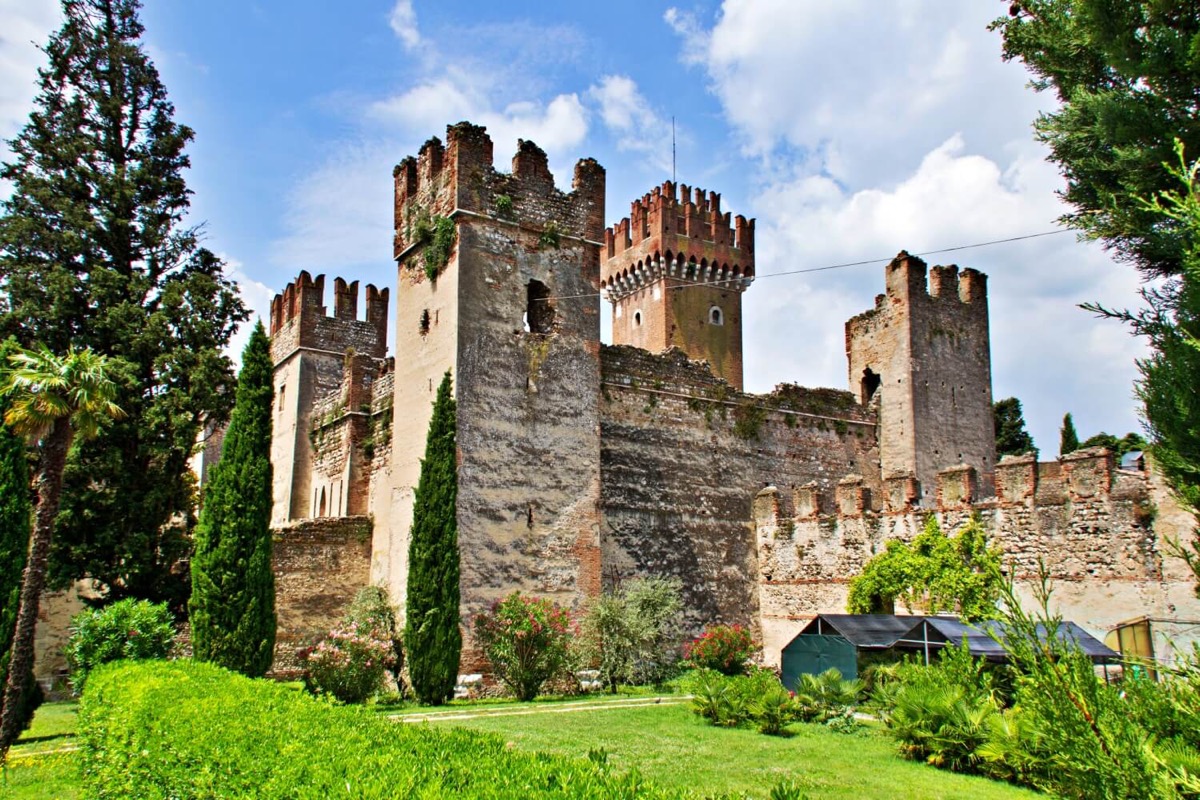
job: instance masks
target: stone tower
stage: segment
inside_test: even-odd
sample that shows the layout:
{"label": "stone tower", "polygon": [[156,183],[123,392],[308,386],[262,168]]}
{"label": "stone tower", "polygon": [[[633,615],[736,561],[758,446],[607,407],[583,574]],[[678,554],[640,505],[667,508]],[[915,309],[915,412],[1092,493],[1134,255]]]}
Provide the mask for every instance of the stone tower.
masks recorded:
{"label": "stone tower", "polygon": [[[345,477],[323,486],[313,486],[313,435],[317,401],[337,393],[343,382],[348,363],[356,364],[360,373],[362,360],[383,361],[386,355],[387,319],[389,290],[367,285],[365,319],[358,319],[358,281],[348,284],[341,277],[334,280],[334,314],[329,317],[324,301],[325,275],[313,278],[303,270],[296,280],[273,298],[270,308],[270,333],[275,399],[271,456],[274,482],[272,524],[277,525],[291,520],[330,515],[337,508],[354,513],[351,486],[353,466],[348,463]],[[359,413],[356,407],[340,409],[347,414]]]}
{"label": "stone tower", "polygon": [[743,387],[741,295],[754,278],[754,221],[720,212],[720,194],[680,185],[678,197],[675,184],[669,181],[631,204],[631,215],[605,231],[605,251],[601,285],[613,307],[613,342],[659,352],[678,346],[693,360],[706,360],[714,373],[739,390]]}
{"label": "stone tower", "polygon": [[[457,440],[459,457],[458,524],[464,621],[516,588],[576,607],[599,591],[600,392],[598,291],[606,172],[591,158],[577,163],[571,193],[556,190],[545,153],[531,142],[520,141],[509,174],[493,169],[493,145],[483,127],[462,123],[448,127],[445,144],[434,138],[395,168],[395,256],[398,272],[395,396],[390,509],[382,520],[377,502],[373,580],[386,580],[396,601],[404,601],[413,498],[435,391],[447,370],[452,375],[457,406]],[[448,226],[454,231],[443,260],[432,256]],[[475,653],[465,650],[463,670],[471,671]]]}
{"label": "stone tower", "polygon": [[938,471],[963,463],[975,469],[983,481],[990,482],[995,467],[986,276],[974,270],[940,265],[928,270],[923,260],[902,252],[885,268],[886,294],[877,296],[875,308],[853,318],[845,324],[850,386],[864,405],[878,404],[881,465],[884,479],[907,474],[917,479],[923,505],[933,503]]}

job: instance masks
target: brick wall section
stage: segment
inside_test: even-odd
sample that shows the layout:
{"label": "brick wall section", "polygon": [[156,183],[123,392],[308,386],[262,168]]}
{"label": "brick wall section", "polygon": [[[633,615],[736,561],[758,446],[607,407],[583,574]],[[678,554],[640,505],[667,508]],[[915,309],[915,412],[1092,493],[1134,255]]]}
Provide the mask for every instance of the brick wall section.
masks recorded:
{"label": "brick wall section", "polygon": [[[933,509],[946,532],[957,532],[974,513],[979,515],[993,543],[1001,548],[1006,568],[1014,573],[1022,596],[1029,597],[1029,582],[1037,575],[1039,560],[1047,566],[1054,584],[1054,610],[1100,637],[1115,623],[1140,615],[1195,618],[1200,606],[1190,588],[1194,580],[1186,569],[1164,557],[1164,538],[1172,534],[1153,525],[1156,505],[1172,502],[1154,486],[1154,475],[1114,470],[1111,454],[1100,448],[1075,452],[1052,465],[1036,465],[1032,458],[1007,458],[997,467],[997,496],[981,499],[966,491],[976,478],[970,468],[950,468],[937,476],[942,504]],[[777,660],[780,648],[816,613],[845,611],[849,581],[889,539],[911,540],[923,527],[924,512],[891,504],[856,514],[822,503],[814,513],[792,516],[782,510],[784,491],[771,487],[759,493],[755,506],[762,617],[768,656]],[[1053,473],[1060,479],[1046,492],[1040,485],[1040,473]]]}
{"label": "brick wall section", "polygon": [[873,418],[846,392],[783,386],[770,395],[741,395],[679,350],[658,356],[632,347],[613,346],[602,349],[603,384],[601,408],[603,553],[605,583],[641,575],[677,576],[684,582],[686,625],[692,633],[713,622],[739,623],[758,628],[758,565],[750,514],[750,498],[777,474],[785,485],[812,483],[815,493],[832,499],[839,477],[877,461]]}
{"label": "brick wall section", "polygon": [[273,674],[278,677],[291,677],[301,669],[295,653],[298,649],[312,645],[342,619],[356,592],[369,584],[372,524],[368,516],[308,520],[273,529],[274,543],[273,561],[276,585],[277,634]]}
{"label": "brick wall section", "polygon": [[[932,507],[937,472],[960,463],[974,467],[983,485],[989,485],[996,462],[992,408],[986,277],[974,270],[941,265],[928,270],[921,260],[902,251],[885,269],[886,294],[878,296],[875,308],[846,322],[846,344],[850,387],[859,394],[860,402],[878,402],[883,474],[911,473],[917,480],[922,502]],[[879,380],[874,400],[870,396],[870,376]]]}
{"label": "brick wall section", "polygon": [[[333,513],[363,513],[367,506],[365,478],[360,478],[354,448],[366,434],[366,422],[353,416],[370,398],[370,381],[383,363],[386,353],[388,290],[366,286],[364,316],[359,320],[358,281],[348,284],[341,278],[335,278],[332,292],[333,314],[325,306],[325,276],[303,272],[272,300],[270,325],[275,397],[272,448],[273,482],[273,524]],[[351,415],[345,419],[337,408]],[[313,449],[320,439],[320,452]]]}
{"label": "brick wall section", "polygon": [[657,352],[677,346],[693,359],[707,361],[713,371],[736,389],[742,389],[741,294],[754,277],[754,221],[721,212],[719,194],[673,184],[670,180],[631,204],[631,215],[605,231],[605,250],[601,284],[613,305],[613,342],[618,345],[630,345]]}

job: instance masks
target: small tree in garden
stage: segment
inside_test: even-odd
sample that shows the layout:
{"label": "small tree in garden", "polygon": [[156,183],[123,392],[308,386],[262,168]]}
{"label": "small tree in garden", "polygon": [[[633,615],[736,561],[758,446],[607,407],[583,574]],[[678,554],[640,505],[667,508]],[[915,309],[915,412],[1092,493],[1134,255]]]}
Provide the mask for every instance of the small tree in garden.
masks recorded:
{"label": "small tree in garden", "polygon": [[404,659],[401,633],[397,626],[395,611],[386,590],[380,586],[368,586],[361,589],[356,593],[346,617],[346,622],[361,629],[373,632],[374,637],[388,642],[391,650],[391,658],[388,668],[394,678],[398,690],[403,691],[402,674]]}
{"label": "small tree in garden", "polygon": [[71,634],[66,653],[70,669],[70,680],[75,695],[82,693],[88,676],[93,669],[108,662],[124,659],[164,659],[169,654],[174,636],[173,618],[166,603],[154,603],[127,598],[102,609],[89,609],[75,616],[71,624]]}
{"label": "small tree in garden", "polygon": [[570,615],[567,610],[547,599],[527,597],[515,592],[500,601],[496,602],[488,612],[477,615],[475,622],[476,636],[496,675],[522,701],[534,700],[544,683],[562,672],[568,663],[569,648],[573,633]]}
{"label": "small tree in garden", "polygon": [[702,635],[685,646],[685,658],[695,667],[701,669],[712,669],[728,676],[745,674],[748,659],[756,651],[750,632],[740,625],[718,625],[707,628]]}
{"label": "small tree in garden", "polygon": [[457,678],[461,649],[459,601],[459,561],[456,512],[457,488],[456,409],[451,387],[451,376],[447,371],[438,389],[427,438],[426,449],[414,498],[413,519],[410,539],[404,639],[408,653],[409,676],[414,693],[421,704],[439,705],[451,697]]}
{"label": "small tree in garden", "polygon": [[582,639],[586,658],[598,667],[604,684],[615,693],[620,683],[638,684],[662,682],[675,669],[680,655],[680,636],[678,616],[681,609],[680,582],[676,579],[648,578],[631,580],[616,591],[607,592],[592,604],[582,624]]}
{"label": "small tree in garden", "polygon": [[191,569],[193,593],[189,605],[195,656],[255,678],[263,675],[272,664],[276,630],[275,595],[270,524],[272,480],[270,457],[272,396],[272,365],[267,337],[261,321],[255,326],[244,352],[236,399],[219,462],[213,468],[196,532],[195,553]]}
{"label": "small tree in garden", "polygon": [[306,662],[305,682],[308,689],[315,694],[327,694],[345,703],[361,703],[382,689],[385,672],[395,664],[392,641],[375,628],[349,623],[335,629],[311,651]]}

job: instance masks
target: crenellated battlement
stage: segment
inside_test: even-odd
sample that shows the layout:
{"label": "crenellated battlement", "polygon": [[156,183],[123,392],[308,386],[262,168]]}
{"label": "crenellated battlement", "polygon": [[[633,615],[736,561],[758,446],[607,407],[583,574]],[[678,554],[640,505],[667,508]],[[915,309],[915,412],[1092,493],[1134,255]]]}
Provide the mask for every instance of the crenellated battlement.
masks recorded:
{"label": "crenellated battlement", "polygon": [[350,348],[376,359],[382,358],[386,351],[386,344],[389,288],[378,289],[369,283],[365,288],[365,312],[362,319],[358,315],[359,281],[348,283],[341,277],[334,278],[332,317],[325,303],[325,275],[319,275],[314,278],[306,271],[301,271],[295,281],[289,283],[281,293],[275,295],[271,302],[269,331],[272,341],[272,352],[276,362],[299,347],[339,352]]}
{"label": "crenellated battlement", "polygon": [[598,243],[603,233],[605,170],[593,159],[582,159],[576,164],[571,193],[558,191],[545,152],[532,141],[519,140],[510,173],[498,173],[493,166],[493,144],[484,126],[463,122],[447,127],[445,143],[435,137],[427,141],[416,156],[405,157],[394,169],[394,258],[402,262],[411,250],[421,245],[430,219],[474,214],[496,218],[537,231],[555,229],[559,235]]}
{"label": "crenellated battlement", "polygon": [[666,181],[641,198],[632,201],[630,215],[606,230],[602,286],[612,296],[621,296],[655,280],[674,277],[690,282],[716,283],[727,289],[744,289],[754,278],[754,220],[721,211],[721,194]]}
{"label": "crenellated battlement", "polygon": [[888,265],[885,270],[886,298],[893,302],[912,302],[927,298],[945,301],[954,300],[967,305],[986,302],[986,275],[970,268],[960,271],[956,265],[928,267],[925,261],[902,250]]}

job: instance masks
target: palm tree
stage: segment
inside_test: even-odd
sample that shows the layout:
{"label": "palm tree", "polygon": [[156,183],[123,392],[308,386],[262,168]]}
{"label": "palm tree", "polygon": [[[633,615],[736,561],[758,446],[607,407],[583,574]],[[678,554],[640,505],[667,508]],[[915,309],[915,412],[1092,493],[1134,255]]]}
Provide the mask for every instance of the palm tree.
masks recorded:
{"label": "palm tree", "polygon": [[64,466],[73,437],[93,438],[107,421],[124,415],[114,401],[117,389],[112,377],[114,366],[109,359],[88,349],[70,349],[65,356],[58,356],[45,349],[35,351],[21,350],[10,356],[10,366],[2,387],[11,400],[3,422],[38,445],[39,465],[34,484],[38,499],[28,561],[24,570],[18,614],[0,724],[0,764],[18,735],[17,707],[32,667],[34,636],[40,597],[44,589],[54,521],[59,507]]}

